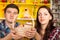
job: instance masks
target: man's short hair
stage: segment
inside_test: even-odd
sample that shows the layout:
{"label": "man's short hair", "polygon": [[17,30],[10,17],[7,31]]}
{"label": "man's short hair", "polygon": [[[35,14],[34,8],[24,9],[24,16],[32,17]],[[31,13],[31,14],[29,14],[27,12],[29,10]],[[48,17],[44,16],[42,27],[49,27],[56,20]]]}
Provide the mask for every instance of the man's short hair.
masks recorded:
{"label": "man's short hair", "polygon": [[8,7],[9,8],[14,8],[18,10],[18,14],[19,13],[19,9],[17,5],[13,4],[9,4],[5,7],[4,12],[5,14]]}

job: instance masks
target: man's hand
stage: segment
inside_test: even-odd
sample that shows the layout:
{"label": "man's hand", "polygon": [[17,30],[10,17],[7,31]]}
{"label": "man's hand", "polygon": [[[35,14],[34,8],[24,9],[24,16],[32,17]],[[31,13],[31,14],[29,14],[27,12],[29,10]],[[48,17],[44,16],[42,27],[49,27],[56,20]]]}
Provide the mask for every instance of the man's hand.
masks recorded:
{"label": "man's hand", "polygon": [[0,40],[11,40],[12,38],[12,31],[10,31],[10,33],[6,36],[4,38],[0,38]]}
{"label": "man's hand", "polygon": [[25,36],[24,31],[24,29],[22,25],[20,25],[16,28],[15,29],[16,32],[14,36],[17,38],[17,37],[21,39],[22,38]]}
{"label": "man's hand", "polygon": [[16,40],[17,40],[22,38],[23,37],[17,34],[14,34],[13,32],[12,37],[13,39]]}

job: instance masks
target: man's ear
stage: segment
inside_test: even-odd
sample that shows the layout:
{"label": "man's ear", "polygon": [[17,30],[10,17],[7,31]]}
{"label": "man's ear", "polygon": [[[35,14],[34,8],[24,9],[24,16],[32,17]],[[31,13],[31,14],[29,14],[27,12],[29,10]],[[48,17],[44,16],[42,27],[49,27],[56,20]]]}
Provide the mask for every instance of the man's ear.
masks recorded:
{"label": "man's ear", "polygon": [[4,18],[6,15],[6,13],[4,13]]}

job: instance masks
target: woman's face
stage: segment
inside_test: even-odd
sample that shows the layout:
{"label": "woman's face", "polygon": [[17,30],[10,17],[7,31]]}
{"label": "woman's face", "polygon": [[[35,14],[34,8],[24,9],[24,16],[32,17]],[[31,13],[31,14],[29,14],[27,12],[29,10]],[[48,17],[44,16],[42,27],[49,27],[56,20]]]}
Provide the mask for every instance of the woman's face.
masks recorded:
{"label": "woman's face", "polygon": [[40,9],[38,13],[38,19],[41,24],[48,24],[49,20],[53,19],[52,18],[47,9],[45,8],[40,8]]}

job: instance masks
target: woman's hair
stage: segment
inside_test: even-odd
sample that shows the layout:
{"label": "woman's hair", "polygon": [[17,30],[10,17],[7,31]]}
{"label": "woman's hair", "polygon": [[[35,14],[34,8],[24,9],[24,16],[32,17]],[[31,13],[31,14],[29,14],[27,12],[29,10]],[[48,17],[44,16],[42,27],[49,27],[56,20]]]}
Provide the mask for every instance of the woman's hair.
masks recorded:
{"label": "woman's hair", "polygon": [[36,28],[38,33],[41,35],[41,24],[38,19],[38,13],[40,9],[43,8],[47,9],[47,10],[51,16],[52,17],[51,21],[50,19],[49,22],[45,31],[45,33],[43,39],[44,40],[48,40],[49,35],[53,28],[54,28],[53,24],[53,16],[51,12],[52,12],[49,7],[45,6],[41,6],[41,7],[40,6],[37,12],[37,16],[36,20],[35,27]]}

